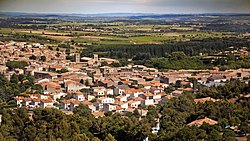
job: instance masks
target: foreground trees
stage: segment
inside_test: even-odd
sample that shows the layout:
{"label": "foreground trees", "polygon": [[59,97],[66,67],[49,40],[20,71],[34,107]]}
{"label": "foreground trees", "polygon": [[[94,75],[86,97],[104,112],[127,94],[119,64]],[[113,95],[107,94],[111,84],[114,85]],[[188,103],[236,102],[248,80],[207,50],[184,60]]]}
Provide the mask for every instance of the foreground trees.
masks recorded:
{"label": "foreground trees", "polygon": [[[140,114],[137,109],[132,113],[127,114],[122,116],[118,113],[110,114],[101,118],[94,118],[87,106],[81,105],[73,110],[74,114],[72,115],[66,115],[58,109],[34,109],[33,114],[24,108],[11,109],[5,108],[0,105],[0,113],[2,116],[2,122],[0,126],[0,140],[19,140],[26,141],[33,140],[37,141],[44,140],[57,140],[88,141],[96,141],[100,140],[113,141],[117,140],[122,141],[140,141],[148,137],[153,141],[163,141],[168,140],[172,141],[191,140],[235,140],[236,132],[226,127],[229,126],[238,126],[238,129],[241,134],[246,135],[250,132],[249,120],[250,118],[250,105],[249,98],[244,97],[249,91],[250,85],[240,83],[237,81],[233,81],[224,86],[214,88],[217,96],[223,98],[219,101],[215,102],[197,103],[193,102],[195,98],[207,96],[207,93],[201,91],[200,93],[186,93],[169,101],[162,105],[158,105],[157,107],[144,107],[149,111],[145,117],[140,118]],[[11,81],[10,82],[0,77],[0,88],[4,87],[8,87],[12,88],[16,83],[26,79],[32,82],[32,77],[28,76],[12,76]],[[218,124],[211,126],[207,124],[204,124],[199,127],[195,126],[187,126],[187,124],[195,120],[206,117],[218,121]],[[242,96],[232,95],[239,98],[234,103],[230,103],[225,95],[224,89],[230,88],[231,92],[237,92],[235,86],[240,90],[238,91],[244,95]],[[151,128],[155,126],[159,117],[160,129],[157,135],[151,133]],[[8,95],[4,95],[0,93],[3,99],[7,96],[6,100],[8,99]]]}

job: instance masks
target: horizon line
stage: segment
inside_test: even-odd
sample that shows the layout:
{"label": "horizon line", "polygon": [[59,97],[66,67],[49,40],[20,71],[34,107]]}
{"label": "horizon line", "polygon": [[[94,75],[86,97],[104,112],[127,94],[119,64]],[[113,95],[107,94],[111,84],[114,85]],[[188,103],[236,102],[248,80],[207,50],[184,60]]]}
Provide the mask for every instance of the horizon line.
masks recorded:
{"label": "horizon line", "polygon": [[90,15],[107,14],[148,14],[161,15],[176,14],[180,14],[185,15],[192,14],[196,15],[194,14],[250,14],[250,12],[197,12],[189,13],[187,12],[183,13],[185,12],[175,13],[177,12],[173,13],[169,12],[170,13],[158,13],[154,12],[156,13],[150,12],[108,12],[92,13],[85,13],[69,12],[29,12],[13,11],[0,11],[0,13],[12,13],[29,14],[73,14],[86,15]]}

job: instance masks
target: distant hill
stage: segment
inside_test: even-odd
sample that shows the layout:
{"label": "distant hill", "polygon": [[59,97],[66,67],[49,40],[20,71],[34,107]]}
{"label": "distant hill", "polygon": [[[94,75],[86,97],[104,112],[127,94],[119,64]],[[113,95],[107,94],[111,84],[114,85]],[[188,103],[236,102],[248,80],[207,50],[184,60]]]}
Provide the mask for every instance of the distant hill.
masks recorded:
{"label": "distant hill", "polygon": [[207,13],[201,14],[164,14],[144,13],[110,13],[90,14],[83,14],[71,13],[73,14],[68,13],[62,14],[64,13],[30,13],[10,12],[0,12],[0,17],[5,17],[20,18],[43,18],[41,19],[47,18],[56,19],[75,20],[146,20],[144,19],[151,20],[149,19],[156,20],[179,20],[177,21],[193,18],[209,18],[209,16],[230,16],[234,17],[243,16],[250,16],[250,14],[243,14],[227,13],[223,13],[205,14]]}

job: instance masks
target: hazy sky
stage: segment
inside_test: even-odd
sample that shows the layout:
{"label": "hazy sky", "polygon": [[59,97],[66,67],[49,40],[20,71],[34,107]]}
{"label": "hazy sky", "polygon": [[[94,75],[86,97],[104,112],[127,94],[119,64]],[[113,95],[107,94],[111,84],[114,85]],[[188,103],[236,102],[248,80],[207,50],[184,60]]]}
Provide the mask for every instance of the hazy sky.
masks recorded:
{"label": "hazy sky", "polygon": [[226,13],[250,13],[250,0],[0,0],[0,12],[24,12],[47,13],[93,13],[115,13],[119,12],[126,13],[124,12],[143,13],[215,13],[219,12]]}

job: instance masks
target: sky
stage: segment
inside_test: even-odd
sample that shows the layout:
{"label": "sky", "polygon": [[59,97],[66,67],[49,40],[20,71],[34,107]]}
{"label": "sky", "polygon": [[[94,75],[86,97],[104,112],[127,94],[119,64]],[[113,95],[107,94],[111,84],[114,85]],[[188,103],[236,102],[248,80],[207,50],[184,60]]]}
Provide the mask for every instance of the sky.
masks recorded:
{"label": "sky", "polygon": [[107,13],[159,13],[163,14],[172,13],[183,13],[181,14],[190,13],[250,13],[250,0],[0,0],[0,12],[14,12],[37,13],[75,13],[84,14]]}

